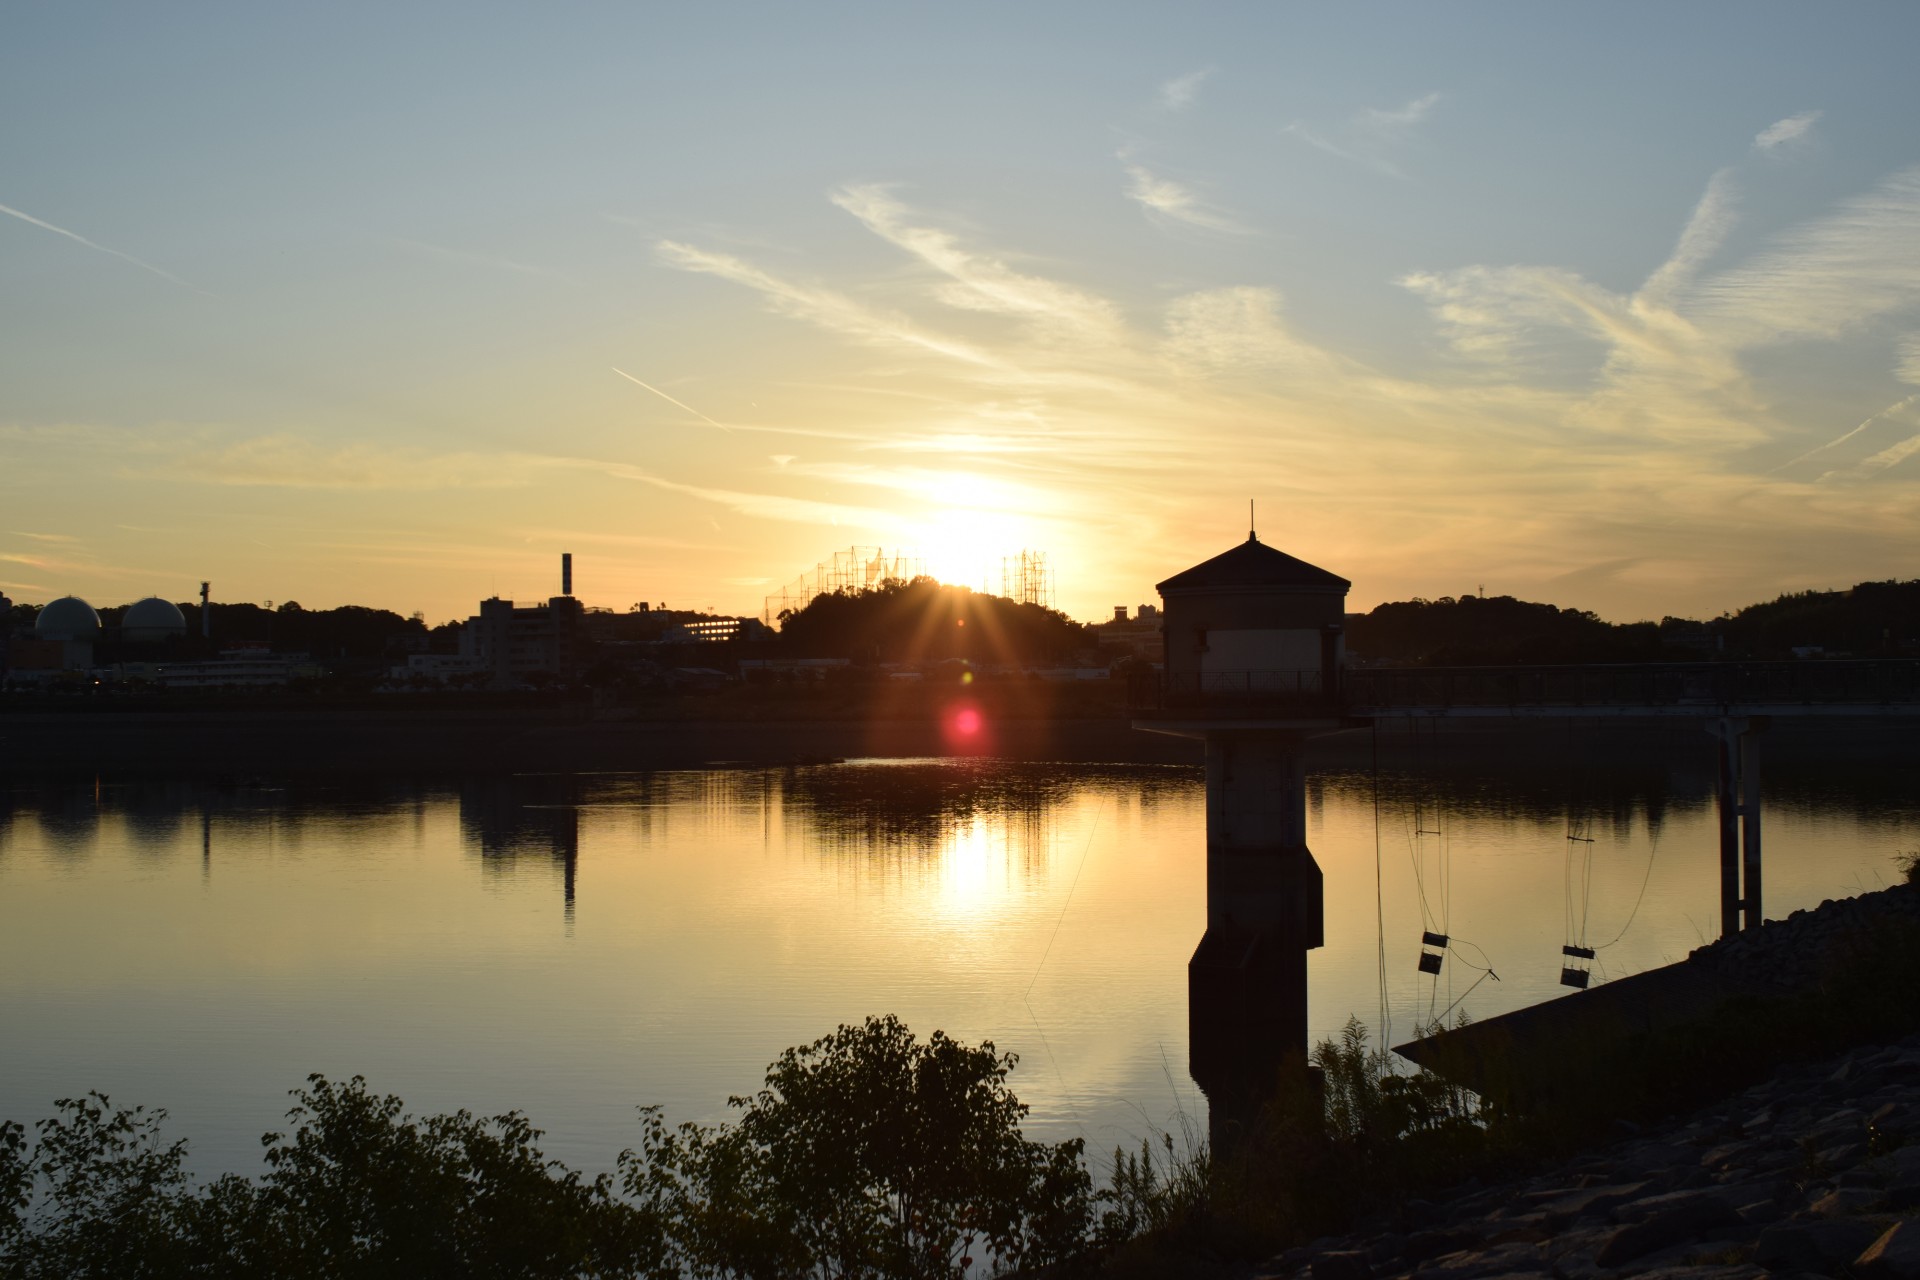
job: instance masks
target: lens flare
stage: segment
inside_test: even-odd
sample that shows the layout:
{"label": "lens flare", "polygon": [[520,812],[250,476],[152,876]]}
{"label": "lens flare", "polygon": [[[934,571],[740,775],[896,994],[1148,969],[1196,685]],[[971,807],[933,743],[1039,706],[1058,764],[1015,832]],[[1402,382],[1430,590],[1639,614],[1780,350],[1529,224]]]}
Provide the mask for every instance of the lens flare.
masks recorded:
{"label": "lens flare", "polygon": [[992,755],[991,735],[987,719],[978,705],[969,699],[952,702],[945,708],[940,718],[941,734],[947,754],[963,756]]}

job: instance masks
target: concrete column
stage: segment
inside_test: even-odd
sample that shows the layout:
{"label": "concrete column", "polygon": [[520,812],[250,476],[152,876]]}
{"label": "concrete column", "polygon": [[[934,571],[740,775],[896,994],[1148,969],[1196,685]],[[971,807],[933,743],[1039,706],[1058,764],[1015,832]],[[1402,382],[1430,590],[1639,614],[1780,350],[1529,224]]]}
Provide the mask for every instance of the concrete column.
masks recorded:
{"label": "concrete column", "polygon": [[1246,731],[1221,730],[1207,733],[1207,931],[1189,964],[1190,1071],[1209,1098],[1212,1136],[1218,1150],[1228,1145],[1270,1093],[1283,1063],[1292,1056],[1304,1063],[1307,1046],[1307,951],[1324,943],[1322,874],[1306,844],[1306,796],[1303,761],[1304,734],[1270,730]]}

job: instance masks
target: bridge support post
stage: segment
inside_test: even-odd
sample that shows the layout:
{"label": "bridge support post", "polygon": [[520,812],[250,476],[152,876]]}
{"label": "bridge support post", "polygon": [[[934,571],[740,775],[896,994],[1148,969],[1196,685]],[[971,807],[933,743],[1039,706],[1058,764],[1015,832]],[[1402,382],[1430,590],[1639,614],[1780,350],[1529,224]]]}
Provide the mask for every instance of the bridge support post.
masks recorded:
{"label": "bridge support post", "polygon": [[1742,901],[1745,929],[1758,929],[1763,922],[1762,905],[1762,863],[1759,737],[1765,721],[1754,718],[1740,738],[1740,773],[1742,781],[1743,867]]}
{"label": "bridge support post", "polygon": [[1743,928],[1758,928],[1763,921],[1760,774],[1758,733],[1766,726],[1762,717],[1723,717],[1709,723],[1707,731],[1716,738],[1717,774],[1716,800],[1718,821],[1722,937],[1732,936]]}

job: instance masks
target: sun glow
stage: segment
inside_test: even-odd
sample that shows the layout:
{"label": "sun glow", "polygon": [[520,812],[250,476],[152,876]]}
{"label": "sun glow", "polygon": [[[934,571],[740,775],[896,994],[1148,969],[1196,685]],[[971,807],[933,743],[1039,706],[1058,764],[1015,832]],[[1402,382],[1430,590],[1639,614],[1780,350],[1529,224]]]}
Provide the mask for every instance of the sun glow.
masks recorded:
{"label": "sun glow", "polygon": [[939,890],[934,904],[938,915],[948,924],[990,929],[1004,914],[1004,909],[1021,887],[1012,873],[1011,835],[1003,820],[994,820],[977,812],[955,826],[943,839],[939,859]]}
{"label": "sun glow", "polygon": [[1001,590],[1001,558],[1040,541],[1038,526],[1040,522],[1015,487],[970,472],[943,473],[927,490],[927,496],[938,504],[918,526],[915,537],[925,559],[927,572],[942,581],[997,593]]}

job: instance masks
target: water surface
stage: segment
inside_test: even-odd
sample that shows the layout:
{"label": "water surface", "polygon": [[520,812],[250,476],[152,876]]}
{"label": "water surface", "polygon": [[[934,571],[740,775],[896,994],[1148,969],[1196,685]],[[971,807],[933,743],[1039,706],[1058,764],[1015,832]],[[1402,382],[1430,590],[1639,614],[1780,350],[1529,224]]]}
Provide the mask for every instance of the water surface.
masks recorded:
{"label": "water surface", "polygon": [[[259,1142],[308,1072],[363,1076],[420,1110],[527,1111],[548,1133],[549,1152],[596,1170],[638,1139],[633,1107],[661,1103],[671,1119],[723,1119],[727,1095],[751,1091],[778,1051],[877,1012],[1019,1053],[1014,1081],[1037,1137],[1085,1136],[1097,1150],[1187,1121],[1204,1133],[1205,1101],[1186,1075],[1185,963],[1204,929],[1202,788],[1196,768],[1021,765],[983,761],[862,761],[802,768],[519,778],[451,787],[297,790],[141,785],[0,793],[0,1116],[31,1121],[79,1090],[168,1108],[201,1170],[256,1169]],[[1570,771],[1480,771],[1453,758],[1400,749],[1384,762],[1313,778],[1309,838],[1327,877],[1327,945],[1310,959],[1313,1035],[1331,1035],[1353,1014],[1380,1030],[1383,1009],[1395,1039],[1452,1007],[1482,1017],[1559,995],[1559,947],[1569,939],[1600,947],[1595,982],[1680,958],[1718,930],[1715,822],[1698,759],[1623,754]],[[1857,765],[1814,780],[1774,777],[1766,816],[1768,915],[1888,883],[1897,851],[1920,847],[1920,817],[1901,772]],[[1437,979],[1415,969],[1423,927],[1459,940]]]}

